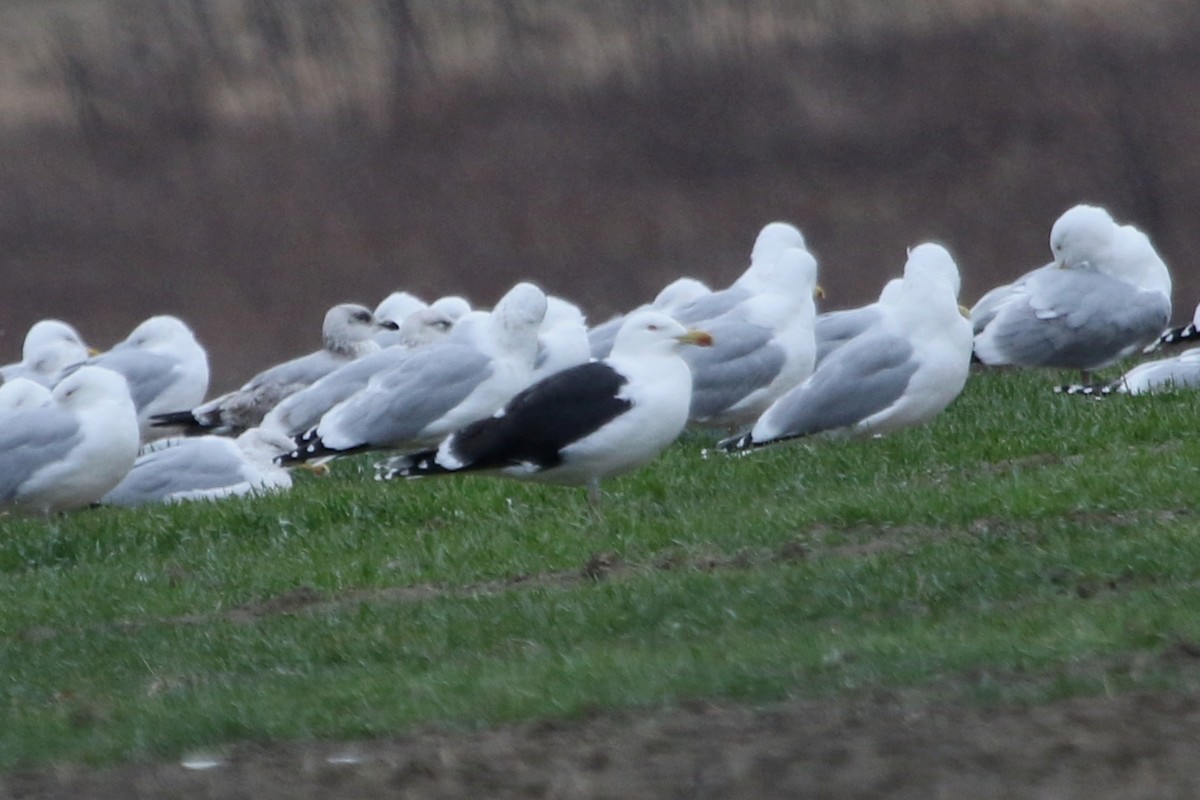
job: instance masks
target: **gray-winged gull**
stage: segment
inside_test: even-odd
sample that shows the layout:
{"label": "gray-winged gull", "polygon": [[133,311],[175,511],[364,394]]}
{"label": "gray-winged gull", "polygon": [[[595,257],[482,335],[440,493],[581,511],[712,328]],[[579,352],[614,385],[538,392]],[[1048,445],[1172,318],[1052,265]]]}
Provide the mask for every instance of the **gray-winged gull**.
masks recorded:
{"label": "gray-winged gull", "polygon": [[1012,284],[989,292],[973,311],[976,355],[984,364],[1079,369],[1088,384],[1093,371],[1111,365],[1158,339],[1171,314],[1171,280],[1168,270],[1143,233],[1130,226],[1117,226],[1103,208],[1081,205],[1068,210],[1055,223],[1051,232],[1051,247],[1056,262],[1026,274]]}
{"label": "gray-winged gull", "polygon": [[[366,387],[372,376],[399,368],[413,359],[413,369],[420,369],[420,364],[443,358],[455,360],[457,348],[464,347],[474,350],[474,335],[468,322],[460,332],[458,328],[460,305],[447,308],[440,299],[427,308],[414,312],[401,325],[412,337],[407,345],[389,346],[343,365],[312,384],[284,399],[263,417],[261,426],[291,437],[302,434],[318,424],[322,416],[336,405]],[[417,328],[438,332],[427,336],[413,335]],[[414,355],[416,350],[433,349],[429,354]]]}
{"label": "gray-winged gull", "polygon": [[117,484],[132,467],[139,445],[137,415],[124,377],[102,367],[84,366],[62,380],[52,391],[53,404],[0,411],[0,506],[12,506],[32,512],[50,513],[88,506]]}
{"label": "gray-winged gull", "polygon": [[813,371],[815,350],[813,327],[815,314],[814,295],[817,290],[817,263],[811,254],[800,248],[790,248],[780,255],[772,268],[775,274],[769,281],[776,290],[751,297],[721,316],[704,323],[704,329],[713,336],[713,347],[689,349],[682,356],[692,370],[693,386],[689,422],[710,427],[738,427],[752,422],[776,399],[809,376]]}
{"label": "gray-winged gull", "polygon": [[770,281],[770,268],[787,248],[807,249],[803,235],[793,225],[783,222],[773,222],[766,225],[759,233],[752,249],[749,266],[728,288],[710,293],[673,308],[670,313],[673,318],[685,325],[696,324],[720,316],[750,297],[765,291],[773,291]]}
{"label": "gray-winged gull", "polygon": [[153,423],[160,426],[180,426],[189,434],[205,433],[236,434],[259,425],[266,413],[286,397],[310,385],[339,367],[365,355],[379,351],[380,347],[372,338],[378,330],[395,328],[395,323],[378,321],[369,309],[357,304],[340,304],[331,308],[325,315],[322,327],[322,349],[277,365],[257,374],[240,388],[188,410],[158,415]]}
{"label": "gray-winged gull", "polygon": [[68,323],[53,318],[35,322],[27,332],[23,344],[21,361],[0,367],[0,383],[20,377],[30,379],[48,387],[53,386],[64,368],[88,359],[90,352],[76,329]]}
{"label": "gray-winged gull", "polygon": [[206,351],[196,339],[191,329],[179,318],[167,314],[149,318],[136,326],[126,338],[107,351],[89,358],[84,364],[103,367],[124,375],[138,415],[140,434],[144,442],[171,433],[151,422],[156,416],[177,408],[194,406],[202,401],[208,389],[209,367]]}
{"label": "gray-winged gull", "polygon": [[178,437],[160,441],[140,453],[126,477],[99,501],[111,505],[131,507],[154,503],[170,503],[198,500],[213,500],[243,495],[285,490],[291,487],[293,481],[287,470],[274,464],[273,458],[290,448],[290,439],[253,427],[234,439],[222,436]]}
{"label": "gray-winged gull", "polygon": [[589,500],[598,505],[600,481],[648,463],[675,440],[685,427],[690,402],[691,374],[678,349],[688,344],[708,345],[713,341],[707,333],[689,330],[659,311],[633,313],[622,326],[609,357],[563,370],[525,389],[495,414],[454,432],[435,449],[392,459],[378,467],[380,479],[482,471],[517,479],[587,486]]}
{"label": "gray-winged gull", "polygon": [[[371,377],[366,386],[325,413],[315,428],[296,439],[297,449],[279,459],[284,465],[370,450],[426,447],[473,420],[489,415],[529,384],[538,347],[537,332],[547,308],[546,294],[531,283],[519,283],[505,294],[490,313],[472,312],[460,320],[452,334],[440,343],[412,351],[413,357],[399,366]],[[449,350],[449,344],[463,345]]]}
{"label": "gray-winged gull", "polygon": [[830,354],[805,381],[781,397],[758,419],[749,433],[727,439],[718,444],[724,450],[739,450],[839,429],[857,435],[878,434],[925,422],[938,414],[960,394],[969,373],[972,338],[971,327],[957,304],[955,285],[946,277],[953,260],[943,246],[924,244],[911,249],[900,290],[889,294],[883,320]]}

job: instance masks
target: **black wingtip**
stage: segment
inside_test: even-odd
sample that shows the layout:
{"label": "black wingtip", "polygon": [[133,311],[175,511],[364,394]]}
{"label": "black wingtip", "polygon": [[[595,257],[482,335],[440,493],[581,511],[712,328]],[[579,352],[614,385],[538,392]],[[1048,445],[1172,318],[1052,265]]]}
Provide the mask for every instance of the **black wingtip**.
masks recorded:
{"label": "black wingtip", "polygon": [[1187,325],[1170,329],[1164,332],[1154,344],[1147,348],[1145,352],[1150,352],[1160,347],[1173,345],[1178,343],[1191,341],[1196,339],[1200,339],[1200,330],[1194,322]]}
{"label": "black wingtip", "polygon": [[437,450],[428,450],[393,458],[375,465],[376,474],[375,479],[381,481],[403,478],[418,478],[432,475],[445,474],[451,471],[436,462]]}
{"label": "black wingtip", "polygon": [[754,440],[752,434],[748,432],[743,434],[739,434],[719,441],[716,446],[719,450],[729,453],[751,449],[762,445]]}
{"label": "black wingtip", "polygon": [[152,415],[151,420],[151,426],[158,428],[182,428],[184,433],[206,433],[209,427],[196,418],[191,410]]}

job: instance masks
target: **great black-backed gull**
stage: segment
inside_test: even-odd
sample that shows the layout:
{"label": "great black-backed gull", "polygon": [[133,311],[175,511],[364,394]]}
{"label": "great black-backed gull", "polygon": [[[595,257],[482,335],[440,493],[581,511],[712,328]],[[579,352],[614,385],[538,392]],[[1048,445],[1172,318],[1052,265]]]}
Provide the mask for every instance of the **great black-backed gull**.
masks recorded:
{"label": "great black-backed gull", "polygon": [[1085,384],[1090,383],[1091,372],[1110,365],[1156,341],[1171,315],[1171,280],[1169,271],[1144,234],[1131,226],[1118,226],[1103,208],[1081,205],[1069,209],[1053,224],[1050,241],[1055,262],[1028,273],[1011,284],[994,289],[982,297],[971,312],[975,335],[975,354],[984,364],[1078,369]]}
{"label": "great black-backed gull", "polygon": [[477,421],[450,435],[435,449],[395,458],[378,466],[380,479],[481,471],[517,479],[586,486],[592,504],[599,503],[599,481],[648,463],[679,436],[686,424],[691,392],[691,372],[678,352],[685,344],[711,345],[712,337],[706,332],[690,331],[661,312],[645,311],[632,314],[623,324],[608,358],[579,365],[557,373],[525,389],[494,415]]}
{"label": "great black-backed gull", "polygon": [[63,379],[52,391],[53,404],[0,411],[0,506],[11,506],[34,512],[49,513],[83,507],[99,499],[126,475],[134,461],[139,445],[137,414],[124,377],[102,367],[84,366]]}
{"label": "great black-backed gull", "polygon": [[780,398],[758,419],[749,433],[724,440],[717,445],[724,450],[739,450],[840,429],[858,435],[878,434],[925,422],[939,413],[960,394],[969,373],[972,338],[970,325],[957,304],[955,281],[947,280],[953,260],[941,245],[923,244],[911,250],[899,290],[889,293],[882,320],[829,355],[804,382]]}
{"label": "great black-backed gull", "polygon": [[188,434],[211,433],[224,435],[235,434],[259,425],[266,413],[286,397],[310,385],[342,365],[380,349],[371,337],[380,329],[394,329],[396,323],[379,321],[368,308],[356,304],[338,304],[326,313],[322,328],[322,349],[301,357],[284,362],[259,373],[238,389],[188,410],[157,415],[152,422],[157,426],[168,427],[179,426]]}

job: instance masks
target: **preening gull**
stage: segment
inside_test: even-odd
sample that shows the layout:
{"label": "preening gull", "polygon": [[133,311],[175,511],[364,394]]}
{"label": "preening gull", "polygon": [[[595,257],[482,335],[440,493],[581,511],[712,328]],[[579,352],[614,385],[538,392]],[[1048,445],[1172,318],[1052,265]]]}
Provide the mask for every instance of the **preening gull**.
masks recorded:
{"label": "preening gull", "polygon": [[477,421],[451,434],[435,449],[391,459],[378,467],[380,479],[482,471],[517,479],[586,486],[593,505],[599,502],[599,481],[646,464],[674,441],[685,427],[690,402],[691,373],[678,351],[686,344],[710,345],[713,339],[707,333],[689,330],[661,312],[646,311],[633,314],[623,324],[608,358],[565,369],[527,388],[492,416]]}
{"label": "preening gull", "polygon": [[803,235],[791,224],[783,222],[773,222],[766,225],[759,233],[752,249],[749,266],[730,287],[704,295],[671,309],[671,316],[684,325],[700,323],[726,313],[739,303],[757,294],[775,289],[770,282],[771,268],[783,252],[789,248],[807,249]]}
{"label": "preening gull", "polygon": [[970,325],[957,305],[956,286],[946,278],[953,260],[943,246],[926,243],[911,249],[901,287],[888,295],[882,321],[842,346],[822,361],[808,379],[784,395],[762,414],[749,433],[724,440],[718,446],[726,450],[739,450],[840,429],[858,435],[883,433],[930,420],[960,394],[969,373],[972,334]]}
{"label": "preening gull", "polygon": [[[307,387],[285,398],[264,416],[260,426],[290,437],[298,436],[316,426],[323,415],[339,403],[366,387],[371,377],[399,368],[414,358],[414,350],[432,348],[433,352],[415,357],[413,369],[420,369],[419,364],[444,358],[454,360],[460,347],[474,348],[475,334],[470,332],[471,324],[464,326],[462,334],[447,335],[458,328],[461,307],[453,303],[443,303],[444,298],[409,316],[400,327],[411,335],[417,328],[432,332],[422,344],[414,335],[406,345],[389,346],[343,365]],[[443,337],[453,340],[443,349]]]}
{"label": "preening gull", "polygon": [[451,335],[441,342],[411,351],[412,357],[392,369],[372,376],[366,386],[325,413],[315,428],[296,439],[296,449],[279,460],[283,465],[370,450],[427,447],[465,424],[493,413],[530,382],[538,346],[537,333],[547,307],[546,295],[531,283],[519,283],[506,293],[491,312],[472,312],[459,321]]}
{"label": "preening gull", "polygon": [[0,506],[14,506],[31,512],[50,513],[83,507],[99,499],[125,476],[134,462],[139,444],[137,415],[124,377],[101,367],[84,366],[63,379],[52,391],[53,404],[0,411]]}
{"label": "preening gull", "polygon": [[1014,283],[988,293],[972,311],[975,329],[975,354],[984,364],[1051,367],[1079,369],[1089,384],[1091,372],[1113,364],[1157,339],[1171,315],[1171,279],[1166,267],[1143,233],[1130,226],[1117,226],[1105,209],[1080,204],[1065,212],[1053,225],[1050,242],[1056,262],[1024,275]]}
{"label": "preening gull", "polygon": [[39,321],[30,327],[23,342],[21,361],[0,367],[0,382],[6,382],[19,377],[30,379],[47,387],[53,386],[64,368],[88,359],[90,352],[74,326],[60,320],[47,319]]}
{"label": "preening gull", "polygon": [[291,447],[290,439],[253,427],[234,439],[222,436],[178,437],[157,442],[139,454],[132,468],[123,480],[103,497],[100,502],[118,506],[131,507],[154,503],[167,503],[222,498],[289,489],[293,483],[288,471],[274,464],[273,458]]}
{"label": "preening gull", "polygon": [[185,411],[160,414],[153,419],[156,426],[181,426],[187,434],[212,433],[224,435],[235,434],[259,425],[266,413],[286,397],[310,385],[341,366],[381,348],[371,337],[381,329],[394,329],[395,323],[378,321],[369,309],[357,304],[338,304],[326,313],[322,328],[323,348],[307,355],[281,363],[258,374],[238,389]]}
{"label": "preening gull", "polygon": [[0,384],[0,410],[5,409],[13,410],[23,408],[30,408],[53,404],[51,390],[44,385],[31,379],[22,377],[17,377]]}
{"label": "preening gull", "polygon": [[206,351],[196,339],[191,329],[179,318],[168,315],[158,315],[143,321],[123,340],[106,352],[94,356],[82,363],[111,370],[125,376],[138,416],[140,435],[146,441],[170,434],[166,430],[155,426],[151,419],[173,409],[194,406],[202,401],[208,389],[209,367]]}
{"label": "preening gull", "polygon": [[1180,389],[1200,389],[1200,348],[1191,348],[1176,356],[1144,362],[1132,368],[1116,379],[1103,385],[1075,385],[1056,387],[1056,391],[1068,394],[1093,395],[1158,393]]}
{"label": "preening gull", "polygon": [[706,348],[689,349],[682,355],[692,370],[693,384],[689,423],[714,427],[735,427],[751,423],[777,398],[809,376],[814,366],[814,295],[817,291],[817,264],[812,255],[803,249],[791,248],[780,255],[772,269],[776,274],[768,281],[778,289],[751,297],[724,314],[705,323],[705,329],[713,336],[714,346]]}
{"label": "preening gull", "polygon": [[711,293],[711,289],[701,281],[688,277],[681,277],[670,283],[661,290],[652,302],[640,306],[627,314],[617,316],[589,329],[588,334],[589,344],[592,358],[600,359],[606,357],[610,352],[616,335],[624,321],[631,314],[639,311],[652,310],[661,311],[670,315],[674,309]]}

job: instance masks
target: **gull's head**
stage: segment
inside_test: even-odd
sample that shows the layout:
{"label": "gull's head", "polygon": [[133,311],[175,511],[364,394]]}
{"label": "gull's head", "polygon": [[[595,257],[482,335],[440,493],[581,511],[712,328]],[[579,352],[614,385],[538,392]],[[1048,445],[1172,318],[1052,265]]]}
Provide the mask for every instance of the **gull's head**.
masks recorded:
{"label": "gull's head", "polygon": [[547,312],[548,302],[545,293],[537,286],[528,282],[520,282],[511,288],[497,303],[492,312],[493,317],[504,330],[511,332],[535,330],[540,326]]}
{"label": "gull's head", "polygon": [[24,377],[17,377],[0,384],[0,409],[14,410],[24,408],[32,408],[52,404],[53,400],[51,392],[46,386]]}
{"label": "gull's head", "polygon": [[48,345],[61,343],[72,347],[80,354],[76,360],[84,360],[88,354],[87,348],[77,330],[69,324],[60,320],[52,319],[44,319],[31,326],[27,333],[23,343],[22,356],[23,360],[32,361],[36,353]]}
{"label": "gull's head", "polygon": [[935,281],[949,286],[957,299],[961,286],[961,276],[957,265],[948,250],[940,244],[932,243],[922,243],[910,249],[904,271],[905,278],[926,281]]}
{"label": "gull's head", "polygon": [[1055,263],[1061,268],[1095,268],[1097,255],[1110,243],[1117,226],[1106,210],[1097,206],[1082,204],[1070,208],[1058,218],[1052,227],[1050,238],[1050,244]]}
{"label": "gull's head", "polygon": [[669,311],[711,293],[711,289],[704,283],[696,279],[688,277],[682,277],[665,286],[656,296],[651,304],[654,309],[665,311]]}
{"label": "gull's head", "polygon": [[132,406],[128,385],[124,376],[105,368],[87,365],[78,369],[58,383],[52,392],[52,398],[60,406],[67,409],[75,410],[109,402],[125,402]]}
{"label": "gull's head", "polygon": [[786,249],[792,248],[806,249],[806,243],[802,234],[797,228],[789,223],[777,221],[769,223],[761,229],[753,246],[750,260],[752,265],[774,262]]}
{"label": "gull's head", "polygon": [[404,346],[415,347],[435,341],[447,335],[470,310],[469,305],[461,297],[441,298],[426,308],[419,309],[411,314],[400,324],[398,332],[400,341]]}
{"label": "gull's head", "polygon": [[625,354],[636,356],[640,354],[677,352],[682,347],[692,345],[707,347],[713,345],[713,337],[707,332],[688,329],[665,313],[654,311],[643,311],[630,314],[621,326],[614,341],[612,352],[614,356]]}
{"label": "gull's head", "polygon": [[395,322],[388,320],[379,320],[367,307],[357,304],[346,303],[334,306],[326,313],[322,328],[322,335],[326,348],[337,352],[371,340],[374,334],[381,330],[395,330],[399,327]]}
{"label": "gull's head", "polygon": [[177,317],[169,315],[160,315],[151,317],[139,324],[119,346],[151,351],[160,351],[174,348],[180,343],[195,342],[195,337],[189,326]]}
{"label": "gull's head", "polygon": [[390,294],[379,303],[373,313],[378,320],[389,320],[399,324],[415,312],[427,307],[425,302],[413,295],[405,291],[397,291]]}

